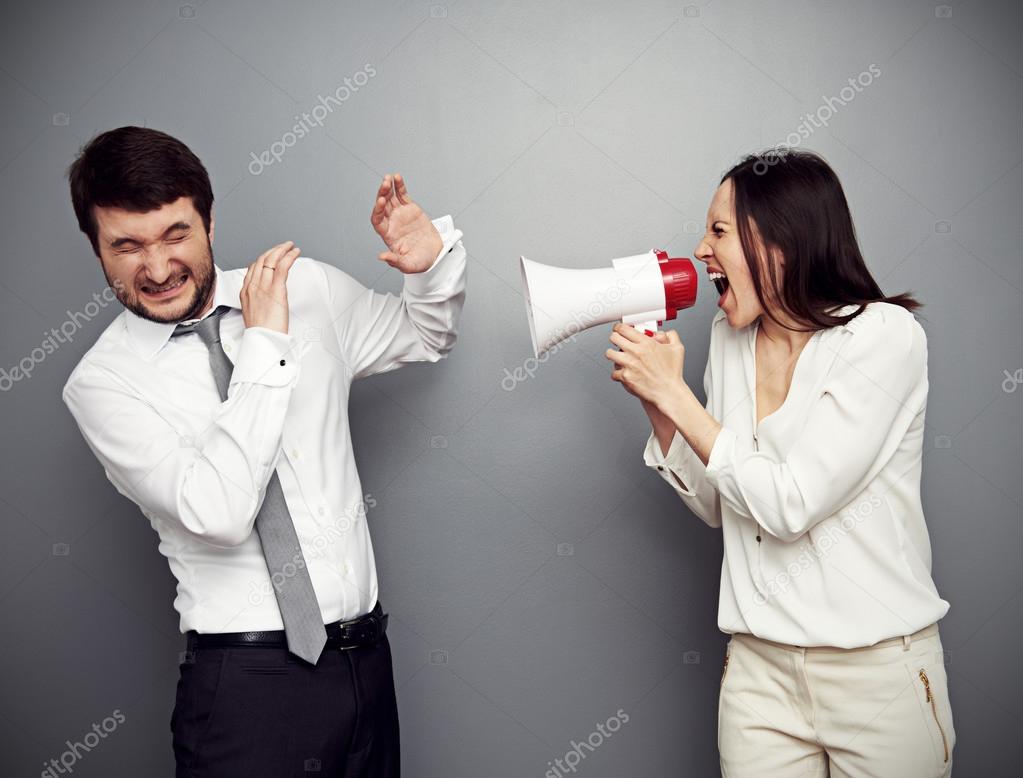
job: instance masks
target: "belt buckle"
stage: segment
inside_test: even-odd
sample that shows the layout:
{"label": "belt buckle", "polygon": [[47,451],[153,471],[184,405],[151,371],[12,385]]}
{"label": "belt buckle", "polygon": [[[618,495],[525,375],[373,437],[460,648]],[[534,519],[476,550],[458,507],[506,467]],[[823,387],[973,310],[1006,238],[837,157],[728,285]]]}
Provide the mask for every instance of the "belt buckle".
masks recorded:
{"label": "belt buckle", "polygon": [[[368,614],[355,620],[353,623],[345,624],[341,623],[341,639],[344,640],[349,637],[349,631],[357,622],[361,630],[378,621],[376,615]],[[339,651],[345,651],[354,649],[360,647],[363,643],[355,643],[357,644],[346,646],[339,646]]]}
{"label": "belt buckle", "polygon": [[[381,638],[386,629],[388,614],[384,613],[378,613],[379,603],[373,610],[363,616],[349,622],[338,622],[341,632],[342,641],[348,637],[350,629],[357,624],[363,636],[370,632],[375,641]],[[368,640],[355,645],[345,646],[338,646],[339,650],[346,651],[368,644]]]}

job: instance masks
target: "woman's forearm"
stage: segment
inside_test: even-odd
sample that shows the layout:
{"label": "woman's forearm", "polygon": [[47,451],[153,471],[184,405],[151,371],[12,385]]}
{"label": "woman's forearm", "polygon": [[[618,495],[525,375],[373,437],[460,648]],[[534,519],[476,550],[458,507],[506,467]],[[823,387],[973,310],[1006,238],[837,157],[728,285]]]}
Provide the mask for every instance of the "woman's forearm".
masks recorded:
{"label": "woman's forearm", "polygon": [[[711,451],[722,426],[711,416],[686,384],[681,381],[657,403],[657,412],[669,420],[673,428],[667,440],[669,446],[675,428],[681,433],[704,465],[708,462]],[[662,441],[662,451],[666,449]]]}
{"label": "woman's forearm", "polygon": [[654,434],[657,439],[660,446],[662,457],[667,455],[676,431],[675,425],[667,416],[660,412],[654,404],[644,400],[643,399],[642,404],[650,420]]}

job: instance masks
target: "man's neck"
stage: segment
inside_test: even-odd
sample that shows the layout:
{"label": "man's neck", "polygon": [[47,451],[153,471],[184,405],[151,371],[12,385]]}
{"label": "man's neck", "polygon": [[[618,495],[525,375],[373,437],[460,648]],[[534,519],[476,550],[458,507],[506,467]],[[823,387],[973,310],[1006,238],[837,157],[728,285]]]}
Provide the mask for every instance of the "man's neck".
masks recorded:
{"label": "man's neck", "polygon": [[209,297],[202,309],[195,317],[196,319],[200,319],[206,316],[211,310],[216,297],[217,278],[215,276],[213,284],[210,291]]}

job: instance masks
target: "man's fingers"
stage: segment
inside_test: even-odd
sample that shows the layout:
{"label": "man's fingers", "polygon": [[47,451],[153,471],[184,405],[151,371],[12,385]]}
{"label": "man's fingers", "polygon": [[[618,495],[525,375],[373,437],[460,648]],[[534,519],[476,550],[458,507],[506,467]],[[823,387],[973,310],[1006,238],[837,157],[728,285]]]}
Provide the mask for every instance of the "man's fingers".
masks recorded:
{"label": "man's fingers", "polygon": [[298,246],[294,246],[275,259],[272,264],[273,272],[268,267],[264,272],[264,278],[269,278],[269,285],[283,286],[284,282],[287,277],[287,271],[291,270],[302,251]]}
{"label": "man's fingers", "polygon": [[253,264],[254,266],[258,267],[264,264],[269,255],[287,245],[291,241],[285,241],[285,242],[277,244],[273,246],[261,254]]}
{"label": "man's fingers", "polygon": [[671,344],[676,344],[676,345],[681,343],[680,338],[677,332],[673,330],[669,330],[667,333],[667,342]]}
{"label": "man's fingers", "polygon": [[395,182],[395,190],[399,201],[403,204],[407,204],[412,201],[408,193],[405,182],[400,173],[396,173],[394,178]]}
{"label": "man's fingers", "polygon": [[376,194],[375,202],[373,210],[371,214],[371,222],[376,226],[387,214],[387,210],[386,206],[393,192],[393,184],[390,175],[385,175]]}
{"label": "man's fingers", "polygon": [[378,227],[386,218],[388,213],[386,196],[378,196],[371,214],[371,223]]}
{"label": "man's fingers", "polygon": [[258,278],[262,273],[262,268],[270,255],[284,246],[288,245],[288,241],[274,246],[264,252],[253,262],[248,267],[242,286],[243,291],[252,283],[254,278]]}
{"label": "man's fingers", "polygon": [[294,246],[294,241],[287,241],[284,243],[278,245],[264,261],[263,265],[264,271],[268,270],[276,266],[282,256]]}
{"label": "man's fingers", "polygon": [[262,287],[267,288],[272,285],[276,271],[276,266],[280,263],[283,256],[293,249],[293,241],[289,241],[275,248],[263,263],[259,280]]}
{"label": "man's fingers", "polygon": [[276,263],[272,281],[274,285],[284,287],[289,272],[294,263],[300,255],[301,252],[299,247],[295,247],[290,250],[282,257]]}
{"label": "man's fingers", "polygon": [[248,266],[241,288],[241,294],[246,294],[254,272],[254,269],[259,261],[258,260]]}

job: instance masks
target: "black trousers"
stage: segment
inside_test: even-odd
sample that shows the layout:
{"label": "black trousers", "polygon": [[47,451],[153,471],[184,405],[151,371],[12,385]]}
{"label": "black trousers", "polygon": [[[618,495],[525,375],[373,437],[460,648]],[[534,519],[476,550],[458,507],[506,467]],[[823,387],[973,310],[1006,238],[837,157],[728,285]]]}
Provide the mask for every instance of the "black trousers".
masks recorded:
{"label": "black trousers", "polygon": [[398,719],[390,647],[386,635],[374,645],[345,650],[325,648],[315,667],[287,653],[286,649],[248,646],[198,649],[181,664],[175,704],[170,724],[178,778],[363,778],[396,778],[400,775]]}

